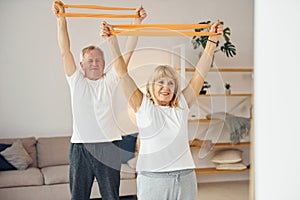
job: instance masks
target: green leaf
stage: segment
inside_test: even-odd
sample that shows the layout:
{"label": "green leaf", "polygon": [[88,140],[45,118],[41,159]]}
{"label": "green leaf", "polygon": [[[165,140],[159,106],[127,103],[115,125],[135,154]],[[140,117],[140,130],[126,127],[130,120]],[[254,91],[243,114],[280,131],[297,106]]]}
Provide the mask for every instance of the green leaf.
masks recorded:
{"label": "green leaf", "polygon": [[226,42],[220,49],[221,49],[221,51],[225,53],[227,57],[234,57],[232,56],[236,55],[236,49],[234,45],[230,42]]}
{"label": "green leaf", "polygon": [[226,42],[229,42],[230,41],[230,37],[229,37],[231,34],[231,32],[230,28],[226,27],[223,31],[223,36]]}
{"label": "green leaf", "polygon": [[[225,41],[225,42],[221,47],[221,42],[219,47],[219,45],[216,46],[219,48],[216,48],[215,52],[221,51],[222,52],[228,57],[232,57],[236,55],[236,49],[234,45],[230,42],[230,39],[231,31],[229,27],[226,27],[223,31],[223,37]],[[196,49],[200,47],[200,45],[203,49],[206,47],[207,39],[208,41],[208,36],[193,36],[192,39],[193,48]],[[205,28],[201,28],[199,29],[195,29],[195,32],[207,31],[207,33],[210,29]],[[202,21],[197,24],[209,24],[212,22],[210,21]],[[224,24],[223,22],[220,23]]]}

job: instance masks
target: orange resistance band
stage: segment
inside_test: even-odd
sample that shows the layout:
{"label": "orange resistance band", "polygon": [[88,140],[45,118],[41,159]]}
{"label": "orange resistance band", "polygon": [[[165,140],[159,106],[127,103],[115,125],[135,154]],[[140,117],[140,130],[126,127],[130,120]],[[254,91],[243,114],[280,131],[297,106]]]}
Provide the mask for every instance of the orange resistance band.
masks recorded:
{"label": "orange resistance band", "polygon": [[92,9],[107,10],[136,10],[136,8],[130,8],[114,7],[101,6],[93,5],[72,5],[64,4],[64,8],[79,8]]}
{"label": "orange resistance band", "polygon": [[[58,15],[60,16],[67,17],[84,17],[103,18],[137,18],[139,17],[138,14],[98,14],[80,13],[62,13]],[[92,5],[74,5],[62,4],[64,8],[81,8],[88,9],[107,10],[136,10],[136,8],[131,8],[113,7],[102,6]],[[57,2],[60,2],[60,0],[57,0]]]}
{"label": "orange resistance band", "polygon": [[99,18],[138,18],[138,15],[131,14],[133,15],[127,14],[128,15],[124,14],[96,14],[80,13],[61,13],[63,14],[58,14],[59,16],[68,17],[82,17]]}
{"label": "orange resistance band", "polygon": [[153,29],[151,30],[158,29],[164,29],[175,30],[194,29],[207,28],[211,28],[212,25],[210,24],[116,24],[111,26],[114,28],[125,29],[141,29],[139,28],[146,29]]}
{"label": "orange resistance band", "polygon": [[[111,33],[115,35],[128,36],[212,36],[219,35],[219,33],[209,32],[173,32],[169,31],[169,33],[167,30],[177,30],[196,29],[205,28],[209,28],[212,26],[209,24],[115,24],[117,25],[112,25],[112,28],[126,29],[128,30],[111,30]],[[154,32],[146,31],[138,31],[143,29],[150,30],[165,30],[167,31],[158,31]],[[139,29],[137,30],[131,30],[133,29]]]}

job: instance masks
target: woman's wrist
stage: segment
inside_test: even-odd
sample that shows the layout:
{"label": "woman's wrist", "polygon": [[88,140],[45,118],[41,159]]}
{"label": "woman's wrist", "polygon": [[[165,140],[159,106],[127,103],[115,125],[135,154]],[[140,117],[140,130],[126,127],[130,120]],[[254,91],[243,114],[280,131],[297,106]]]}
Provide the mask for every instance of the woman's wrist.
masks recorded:
{"label": "woman's wrist", "polygon": [[209,38],[208,37],[207,42],[210,42],[216,45],[217,47],[219,43],[219,41],[214,41],[213,39]]}

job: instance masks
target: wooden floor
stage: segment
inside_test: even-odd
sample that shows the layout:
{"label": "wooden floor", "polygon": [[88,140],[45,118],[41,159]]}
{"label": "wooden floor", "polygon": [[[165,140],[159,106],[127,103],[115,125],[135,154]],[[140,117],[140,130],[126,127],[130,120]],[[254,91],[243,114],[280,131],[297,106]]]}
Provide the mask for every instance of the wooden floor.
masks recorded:
{"label": "wooden floor", "polygon": [[[249,200],[249,182],[247,181],[235,181],[233,182],[224,182],[204,183],[199,183],[198,186],[198,200]],[[137,200],[136,196],[129,196],[127,197],[121,197],[120,200]]]}
{"label": "wooden floor", "polygon": [[198,184],[198,199],[201,200],[249,200],[249,182],[247,181],[236,181],[232,182],[224,182],[206,183],[202,183]]}

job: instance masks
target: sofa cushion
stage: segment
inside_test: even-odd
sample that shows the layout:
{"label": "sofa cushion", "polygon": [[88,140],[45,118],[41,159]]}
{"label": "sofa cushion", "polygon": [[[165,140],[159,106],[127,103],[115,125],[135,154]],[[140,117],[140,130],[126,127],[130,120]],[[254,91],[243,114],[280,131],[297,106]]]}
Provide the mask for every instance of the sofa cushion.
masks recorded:
{"label": "sofa cushion", "polygon": [[22,138],[4,139],[0,139],[0,143],[7,144],[11,144],[16,141],[20,139],[27,153],[29,154],[33,161],[33,163],[28,166],[31,167],[35,167],[37,166],[37,162],[36,145],[36,141],[35,137],[28,137],[26,138]]}
{"label": "sofa cushion", "polygon": [[[15,170],[17,169],[12,165],[1,155],[0,156],[0,171]],[[11,144],[0,144],[0,152],[1,152],[7,148],[11,146]]]}
{"label": "sofa cushion", "polygon": [[15,167],[20,170],[23,170],[27,168],[33,161],[32,159],[23,146],[21,140],[18,140],[14,142],[11,147],[6,148],[4,151],[0,152],[1,155],[11,164]]}
{"label": "sofa cushion", "polygon": [[[44,181],[46,185],[57,184],[64,183],[68,183],[69,181],[69,165],[61,165],[59,166],[55,166],[45,167],[41,169],[41,171],[44,177]],[[121,167],[120,179],[132,179],[136,178],[136,174],[135,170],[131,168],[126,164],[122,164]]]}
{"label": "sofa cushion", "polygon": [[41,169],[42,173],[44,177],[45,184],[48,185],[55,184],[68,183],[69,181],[69,165],[62,165],[58,166],[55,166],[45,167]]}
{"label": "sofa cushion", "polygon": [[1,144],[0,142],[0,152],[1,152],[7,148],[12,146],[12,144]]}
{"label": "sofa cushion", "polygon": [[136,178],[136,171],[130,167],[129,168],[128,164],[121,164],[121,169],[120,178],[123,179],[132,179]]}
{"label": "sofa cushion", "polygon": [[37,147],[38,167],[42,168],[44,167],[62,165],[68,165],[69,163],[69,156],[70,140],[70,136],[66,136],[62,137],[50,137],[38,138],[37,143]]}
{"label": "sofa cushion", "polygon": [[14,187],[19,186],[17,187],[26,186],[32,186],[43,185],[43,177],[40,170],[37,168],[28,168],[25,170],[24,170],[4,171],[0,172],[0,188],[7,187]]}
{"label": "sofa cushion", "polygon": [[133,169],[135,170],[136,168],[137,160],[137,156],[135,156],[135,157],[127,161],[128,166]]}

